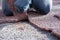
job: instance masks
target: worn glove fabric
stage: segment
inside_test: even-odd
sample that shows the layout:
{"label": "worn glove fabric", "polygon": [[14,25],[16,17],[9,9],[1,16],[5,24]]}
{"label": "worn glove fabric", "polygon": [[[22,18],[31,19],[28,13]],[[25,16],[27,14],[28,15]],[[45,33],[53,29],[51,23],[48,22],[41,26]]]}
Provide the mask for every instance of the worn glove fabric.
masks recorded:
{"label": "worn glove fabric", "polygon": [[[52,8],[52,0],[15,0],[14,4],[14,8],[15,7],[17,12],[22,12],[26,11],[30,8],[30,4],[32,4],[33,8],[39,11],[41,11],[45,13],[51,12],[50,11]],[[10,12],[8,13],[12,12],[8,7],[6,3],[5,4],[5,0],[3,0],[2,3],[2,7],[4,11],[5,12],[7,13]]]}
{"label": "worn glove fabric", "polygon": [[8,16],[12,16],[13,14],[13,12],[9,9],[7,4],[6,4],[5,0],[2,0],[2,9],[5,15]]}
{"label": "worn glove fabric", "polygon": [[34,8],[39,11],[43,11],[45,13],[51,12],[50,11],[52,8],[52,0],[33,0],[33,2],[32,3]]}
{"label": "worn glove fabric", "polygon": [[15,4],[14,2],[15,8],[18,9],[16,10],[20,12],[27,11],[29,8],[30,3],[31,5],[31,0],[16,0]]}

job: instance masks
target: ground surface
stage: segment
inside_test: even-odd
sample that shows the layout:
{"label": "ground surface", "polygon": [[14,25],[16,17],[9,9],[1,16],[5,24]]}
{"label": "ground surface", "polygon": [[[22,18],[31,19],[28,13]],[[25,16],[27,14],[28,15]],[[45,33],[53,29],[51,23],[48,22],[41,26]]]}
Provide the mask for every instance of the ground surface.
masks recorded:
{"label": "ground surface", "polygon": [[[31,26],[29,23],[25,22],[21,22],[23,23],[20,22],[18,23],[14,23],[16,24],[10,23],[0,24],[0,40],[56,40],[60,40],[60,39],[58,39],[58,38],[53,36],[53,35],[48,32],[44,31],[34,27],[35,26]],[[24,25],[22,27],[24,26],[24,30],[19,28],[20,27],[22,26],[20,25]],[[2,27],[4,28],[1,28]]]}

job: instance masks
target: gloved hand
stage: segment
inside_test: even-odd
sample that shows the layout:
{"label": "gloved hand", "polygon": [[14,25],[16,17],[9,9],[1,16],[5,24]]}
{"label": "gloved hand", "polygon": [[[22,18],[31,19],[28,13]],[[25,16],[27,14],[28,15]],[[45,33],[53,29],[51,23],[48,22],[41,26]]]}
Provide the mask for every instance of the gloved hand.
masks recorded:
{"label": "gloved hand", "polygon": [[7,16],[13,16],[13,12],[9,9],[7,3],[6,4],[5,0],[2,0],[2,7],[3,13]]}
{"label": "gloved hand", "polygon": [[29,5],[31,2],[31,0],[16,0],[16,2],[14,4],[15,7],[18,12],[28,11],[27,10],[29,9]]}

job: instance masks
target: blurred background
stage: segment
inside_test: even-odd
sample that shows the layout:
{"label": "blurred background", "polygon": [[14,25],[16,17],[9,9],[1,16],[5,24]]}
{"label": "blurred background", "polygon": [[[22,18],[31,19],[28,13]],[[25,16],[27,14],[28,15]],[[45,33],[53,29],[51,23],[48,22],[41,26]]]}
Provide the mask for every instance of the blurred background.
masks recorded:
{"label": "blurred background", "polygon": [[2,1],[3,0],[0,0],[0,6],[2,2]]}
{"label": "blurred background", "polygon": [[0,0],[0,10],[2,6],[2,0]]}

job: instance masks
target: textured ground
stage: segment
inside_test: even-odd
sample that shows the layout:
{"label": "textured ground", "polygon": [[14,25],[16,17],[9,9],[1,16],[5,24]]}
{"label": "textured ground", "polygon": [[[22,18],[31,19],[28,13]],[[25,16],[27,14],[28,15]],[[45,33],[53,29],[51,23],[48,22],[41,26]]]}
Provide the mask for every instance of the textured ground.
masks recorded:
{"label": "textured ground", "polygon": [[[36,25],[35,26],[40,28],[41,29],[45,30],[50,31],[57,36],[59,36],[60,38],[60,18],[56,16],[52,15],[48,14],[50,15],[42,16],[33,16],[29,15],[29,20],[32,25]],[[55,13],[57,13],[58,15],[59,11],[55,11],[57,12],[52,12],[52,14]],[[59,15],[60,17],[60,14]]]}
{"label": "textured ground", "polygon": [[[48,32],[44,31],[34,27],[35,26],[31,26],[29,23],[25,22],[21,22],[17,23],[13,23],[15,24],[11,23],[0,24],[0,40],[56,40],[60,40],[60,39],[58,39],[58,38],[53,36],[53,35]],[[20,29],[20,27],[24,27],[24,29]]]}

